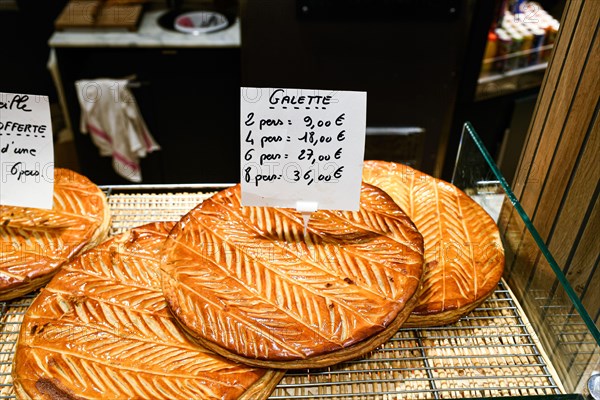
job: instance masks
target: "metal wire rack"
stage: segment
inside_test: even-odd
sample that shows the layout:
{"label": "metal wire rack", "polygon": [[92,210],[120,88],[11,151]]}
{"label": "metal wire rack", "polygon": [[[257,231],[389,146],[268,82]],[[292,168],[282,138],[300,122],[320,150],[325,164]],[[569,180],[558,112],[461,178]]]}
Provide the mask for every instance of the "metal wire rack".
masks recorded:
{"label": "metal wire rack", "polygon": [[[530,325],[507,285],[503,280],[493,295],[471,314],[451,326],[421,329],[400,329],[392,339],[365,357],[323,369],[289,371],[272,394],[271,399],[337,399],[360,400],[375,399],[386,400],[409,399],[472,398],[510,396],[549,395],[562,393],[561,386]],[[175,221],[197,204],[210,196],[212,191],[224,186],[185,186],[190,191],[174,193],[179,187],[160,188],[143,186],[120,188],[116,187],[104,188],[107,194],[112,216],[111,234],[116,234],[132,227],[155,221]],[[0,302],[0,399],[15,399],[11,375],[12,362],[21,321],[35,294],[8,302]]]}
{"label": "metal wire rack", "polygon": [[401,329],[390,341],[367,357],[321,370],[288,372],[273,395],[272,399],[311,399],[315,398],[356,399],[397,399],[412,398],[425,399],[539,395],[560,393],[559,387],[549,368],[529,325],[523,317],[510,292],[503,281],[492,297],[472,313],[454,325],[440,328],[416,329]]}

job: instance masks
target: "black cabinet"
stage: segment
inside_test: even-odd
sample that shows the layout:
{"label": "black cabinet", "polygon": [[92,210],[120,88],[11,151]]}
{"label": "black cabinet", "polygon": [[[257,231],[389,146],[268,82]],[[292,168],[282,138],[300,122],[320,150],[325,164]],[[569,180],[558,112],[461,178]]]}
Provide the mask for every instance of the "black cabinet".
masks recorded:
{"label": "black cabinet", "polygon": [[455,100],[460,89],[472,21],[486,16],[472,7],[473,3],[487,3],[489,0],[473,1],[398,1],[394,0],[376,1],[248,0],[241,10],[243,80],[245,86],[367,91],[367,126],[375,131],[420,133],[395,137],[392,146],[398,146],[397,150],[389,148],[390,138],[382,141],[370,135],[368,147],[387,150],[367,153],[389,160],[412,161],[413,165],[426,172],[439,175],[450,131],[450,126]]}
{"label": "black cabinet", "polygon": [[147,156],[141,163],[144,183],[239,182],[239,117],[240,57],[238,48],[180,48],[158,49],[128,48],[57,48],[58,63],[62,78],[82,172],[98,184],[128,183],[112,170],[112,160],[107,157],[100,157],[90,138],[79,131],[80,110],[74,84],[78,79],[119,78],[135,76],[136,87],[131,88],[150,131],[162,149]]}

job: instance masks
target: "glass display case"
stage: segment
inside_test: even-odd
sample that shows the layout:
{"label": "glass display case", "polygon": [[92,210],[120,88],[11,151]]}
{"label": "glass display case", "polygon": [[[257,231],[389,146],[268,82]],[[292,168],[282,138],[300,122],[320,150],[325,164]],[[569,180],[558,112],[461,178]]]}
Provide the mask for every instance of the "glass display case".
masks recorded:
{"label": "glass display case", "polygon": [[595,378],[588,382],[593,375],[600,374],[599,353],[600,334],[598,328],[590,317],[563,273],[562,268],[557,263],[485,148],[471,124],[465,123],[453,177],[453,183],[462,188],[495,217],[502,236],[506,255],[504,278],[522,307],[533,328],[538,334],[540,345],[545,350],[552,365],[556,371],[566,393],[585,393],[588,385],[593,387]]}
{"label": "glass display case", "polygon": [[[401,328],[392,339],[365,357],[322,369],[289,371],[272,394],[271,399],[375,399],[506,398],[581,399],[588,395],[588,383],[593,386],[595,380],[590,378],[600,372],[599,332],[497,168],[471,125],[467,123],[464,128],[452,181],[483,206],[497,221],[503,239],[506,259],[504,276],[493,295],[472,312],[453,325],[419,329]],[[175,221],[197,204],[228,185],[199,184],[195,185],[164,185],[104,186],[112,216],[111,234],[117,234],[129,228],[153,221]],[[35,294],[0,304],[0,399],[15,399],[11,375],[12,363],[21,321]]]}

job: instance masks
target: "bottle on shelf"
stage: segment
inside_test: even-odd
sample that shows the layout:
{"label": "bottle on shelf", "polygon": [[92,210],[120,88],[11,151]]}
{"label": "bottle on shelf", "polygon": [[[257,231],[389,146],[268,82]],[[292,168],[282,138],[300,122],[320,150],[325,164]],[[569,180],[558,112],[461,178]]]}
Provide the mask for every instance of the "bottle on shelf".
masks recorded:
{"label": "bottle on shelf", "polygon": [[501,74],[548,62],[559,27],[559,22],[549,14],[536,2],[517,0],[502,0],[498,9],[498,13],[488,35],[488,39],[482,64],[481,73],[486,75],[495,74]]}

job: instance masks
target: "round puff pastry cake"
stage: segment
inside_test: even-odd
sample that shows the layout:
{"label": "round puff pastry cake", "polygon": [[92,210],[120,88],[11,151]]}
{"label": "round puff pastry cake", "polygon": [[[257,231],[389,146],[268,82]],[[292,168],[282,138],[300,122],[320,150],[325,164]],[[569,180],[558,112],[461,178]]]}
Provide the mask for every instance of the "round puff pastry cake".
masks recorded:
{"label": "round puff pastry cake", "polygon": [[87,178],[69,170],[56,168],[54,178],[53,209],[49,210],[9,206],[0,206],[0,302],[19,297],[42,286],[50,280],[60,266],[81,252],[105,240],[110,224],[110,216],[105,194]]}
{"label": "round puff pastry cake", "polygon": [[426,267],[422,293],[417,305],[404,326],[409,327],[423,327],[444,325],[453,323],[474,309],[494,292],[502,275],[504,266],[504,251],[497,226],[487,212],[468,196],[453,185],[401,164],[381,161],[365,161],[363,172],[363,180],[386,191],[414,222],[424,238]]}
{"label": "round puff pastry cake", "polygon": [[13,369],[14,387],[20,399],[250,399],[263,399],[269,395],[282,376],[282,372],[278,372],[244,366],[224,359],[190,341],[179,329],[169,312],[160,287],[159,251],[173,223],[156,223],[143,226],[114,237],[65,265],[31,305],[24,318],[18,342]]}
{"label": "round puff pastry cake", "polygon": [[241,190],[239,185],[218,193],[198,206],[179,221],[165,243],[161,263],[163,290],[171,311],[187,332],[201,344],[228,358],[252,365],[276,368],[302,368],[326,366],[363,355],[389,339],[407,318],[415,304],[424,265],[422,238],[413,224],[386,193],[370,185],[362,185],[359,212],[319,211],[312,214],[305,234],[301,214],[290,209],[241,206]]}

